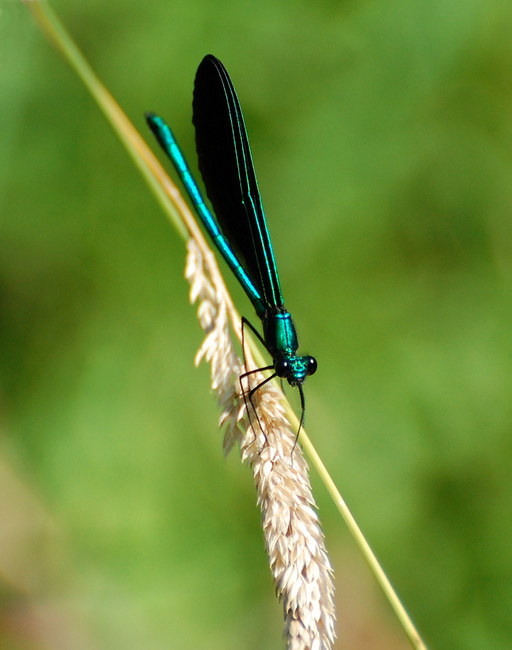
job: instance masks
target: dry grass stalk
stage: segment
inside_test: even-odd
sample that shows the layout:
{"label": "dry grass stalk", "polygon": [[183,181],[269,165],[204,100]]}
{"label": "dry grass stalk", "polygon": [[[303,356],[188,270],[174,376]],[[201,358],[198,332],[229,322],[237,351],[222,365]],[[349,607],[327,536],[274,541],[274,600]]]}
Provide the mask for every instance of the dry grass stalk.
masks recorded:
{"label": "dry grass stalk", "polygon": [[[285,633],[289,650],[327,650],[332,648],[335,636],[334,626],[335,620],[333,573],[327,553],[310,485],[307,465],[299,445],[295,445],[295,435],[286,418],[279,391],[270,381],[254,393],[251,406],[246,404],[241,394],[239,378],[243,368],[231,342],[227,306],[222,289],[217,289],[207,273],[200,251],[192,239],[188,243],[186,277],[191,284],[190,299],[192,303],[199,301],[198,318],[206,336],[196,356],[197,365],[203,358],[211,364],[212,387],[216,392],[221,409],[220,426],[226,426],[224,449],[226,455],[238,441],[243,462],[248,463],[252,469],[261,509],[266,548],[278,595],[283,603],[285,619]],[[264,377],[256,373],[250,376],[251,386],[256,386]],[[255,367],[247,350],[246,363],[249,369]],[[247,407],[254,411],[249,418]]]}

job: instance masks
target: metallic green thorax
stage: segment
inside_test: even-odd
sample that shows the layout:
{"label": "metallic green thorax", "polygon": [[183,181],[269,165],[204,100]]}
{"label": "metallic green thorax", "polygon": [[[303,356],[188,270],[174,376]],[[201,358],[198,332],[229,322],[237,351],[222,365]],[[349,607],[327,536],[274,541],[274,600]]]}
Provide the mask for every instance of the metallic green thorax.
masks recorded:
{"label": "metallic green thorax", "polygon": [[278,376],[287,379],[291,386],[301,385],[307,376],[313,373],[316,369],[316,362],[312,356],[299,356],[295,354],[298,347],[298,341],[295,328],[290,313],[283,308],[275,312],[267,312],[266,316],[262,319],[265,344],[274,361],[274,367]]}

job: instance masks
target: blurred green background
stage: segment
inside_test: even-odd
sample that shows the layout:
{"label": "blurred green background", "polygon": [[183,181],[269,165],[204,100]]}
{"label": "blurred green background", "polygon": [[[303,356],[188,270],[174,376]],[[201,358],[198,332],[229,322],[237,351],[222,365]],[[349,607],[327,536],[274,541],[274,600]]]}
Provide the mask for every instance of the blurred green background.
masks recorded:
{"label": "blurred green background", "polygon": [[[205,1],[70,0],[53,4],[102,80],[153,147],[142,117],[145,110],[157,110],[170,122],[195,168],[190,98],[196,66],[208,51],[222,59],[231,74],[243,106],[286,299],[298,327],[302,351],[316,354],[320,370],[307,384],[307,429],[427,642],[438,649],[510,649],[512,642],[512,468],[512,4],[496,0]],[[0,647],[10,650],[152,648],[281,649],[282,611],[273,594],[250,471],[240,465],[236,451],[224,462],[214,397],[209,395],[208,367],[194,369],[192,359],[202,339],[183,276],[185,249],[85,90],[40,34],[22,3],[2,0],[0,12]],[[339,648],[407,648],[408,644],[316,476],[312,477],[336,574]],[[229,278],[241,311],[252,318],[251,306]]]}

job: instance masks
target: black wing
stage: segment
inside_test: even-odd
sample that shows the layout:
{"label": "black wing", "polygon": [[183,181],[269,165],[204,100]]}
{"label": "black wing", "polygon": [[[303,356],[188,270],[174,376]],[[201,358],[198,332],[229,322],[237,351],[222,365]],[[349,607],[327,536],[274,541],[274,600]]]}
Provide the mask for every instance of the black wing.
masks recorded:
{"label": "black wing", "polygon": [[242,113],[234,87],[226,70],[220,61],[211,55],[207,55],[200,64],[196,74],[193,101],[193,121],[195,128],[199,167],[209,199],[213,207],[219,226],[251,279],[260,291],[269,308],[280,308],[283,304],[278,275],[253,165],[250,148]]}

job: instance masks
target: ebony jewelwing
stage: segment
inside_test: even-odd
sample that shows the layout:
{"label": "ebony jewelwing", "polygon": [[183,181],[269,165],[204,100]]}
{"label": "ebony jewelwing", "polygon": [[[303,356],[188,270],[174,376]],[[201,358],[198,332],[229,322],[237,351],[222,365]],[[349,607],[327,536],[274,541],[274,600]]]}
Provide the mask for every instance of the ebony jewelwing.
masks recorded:
{"label": "ebony jewelwing", "polygon": [[[200,64],[196,73],[193,98],[193,122],[195,129],[199,168],[215,217],[211,213],[204,200],[170,129],[161,117],[151,113],[145,114],[148,124],[159,143],[174,165],[205,228],[250,299],[263,326],[263,336],[243,317],[241,323],[251,329],[272,357],[273,364],[258,370],[273,370],[273,374],[249,391],[249,401],[257,389],[276,376],[285,379],[299,390],[302,411],[299,428],[303,426],[305,406],[303,384],[306,377],[317,370],[317,362],[313,356],[297,356],[298,341],[291,315],[285,308],[276,265],[259,192],[243,116],[233,84],[223,64],[212,55],[207,55]],[[240,376],[240,382],[245,377],[255,371],[251,371]]]}

